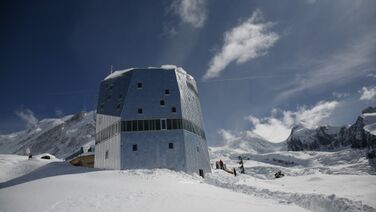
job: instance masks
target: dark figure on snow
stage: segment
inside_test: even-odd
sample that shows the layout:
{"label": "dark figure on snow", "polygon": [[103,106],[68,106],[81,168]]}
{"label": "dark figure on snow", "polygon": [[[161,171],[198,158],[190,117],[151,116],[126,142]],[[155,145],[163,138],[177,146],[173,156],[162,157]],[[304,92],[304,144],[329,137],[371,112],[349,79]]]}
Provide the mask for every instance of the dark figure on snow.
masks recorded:
{"label": "dark figure on snow", "polygon": [[26,150],[26,155],[28,155],[28,158],[31,159],[32,157],[32,156],[29,146]]}
{"label": "dark figure on snow", "polygon": [[236,170],[237,169],[233,168],[233,172],[234,176],[237,176]]}
{"label": "dark figure on snow", "polygon": [[240,167],[240,173],[245,174],[245,170],[243,161],[241,156],[239,156],[239,160],[241,161],[238,162],[240,165],[239,169]]}
{"label": "dark figure on snow", "polygon": [[280,169],[276,174],[275,172],[275,178],[280,178],[284,176],[284,175],[281,171]]}
{"label": "dark figure on snow", "polygon": [[220,169],[224,169],[224,164],[222,160],[219,161]]}

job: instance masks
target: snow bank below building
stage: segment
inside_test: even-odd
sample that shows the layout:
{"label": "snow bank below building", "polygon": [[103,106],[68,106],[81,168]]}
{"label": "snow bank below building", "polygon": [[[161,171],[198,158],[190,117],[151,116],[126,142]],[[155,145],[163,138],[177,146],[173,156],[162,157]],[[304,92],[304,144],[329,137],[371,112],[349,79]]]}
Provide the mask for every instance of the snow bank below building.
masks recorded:
{"label": "snow bank below building", "polygon": [[[229,169],[235,168],[239,166],[237,159],[238,154],[250,159],[244,159],[246,174],[240,174],[236,177],[221,170],[215,170],[204,179],[198,176],[167,170],[130,170],[124,171],[92,169],[72,166],[65,162],[57,159],[43,160],[38,157],[28,160],[25,156],[7,155],[0,155],[0,175],[2,179],[0,186],[0,211],[136,211],[280,211],[376,211],[376,176],[364,157],[364,152],[350,149],[337,152],[290,152],[284,151],[260,154],[248,154],[232,152],[221,157]],[[273,175],[277,170],[282,170],[285,176],[276,180]],[[212,163],[219,159],[214,157]],[[227,152],[222,148],[220,152]]]}
{"label": "snow bank below building", "polygon": [[[66,173],[32,180],[0,189],[0,211],[125,211],[248,211],[300,211],[306,211],[294,204],[282,203],[274,200],[251,196],[207,184],[202,178],[168,170],[135,170],[124,171],[104,170],[86,169],[78,167],[66,166],[64,162],[55,162],[56,166],[47,165],[28,174],[30,176],[43,176],[45,172],[56,173],[63,167]],[[81,173],[67,174],[70,169],[81,169]]]}

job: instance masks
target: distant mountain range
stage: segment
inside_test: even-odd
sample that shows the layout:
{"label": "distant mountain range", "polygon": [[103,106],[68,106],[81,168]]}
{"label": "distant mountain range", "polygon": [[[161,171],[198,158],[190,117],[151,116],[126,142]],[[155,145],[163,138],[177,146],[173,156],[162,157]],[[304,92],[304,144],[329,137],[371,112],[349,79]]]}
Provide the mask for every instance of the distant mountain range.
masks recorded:
{"label": "distant mountain range", "polygon": [[95,140],[95,111],[83,112],[73,115],[69,115],[62,118],[52,119],[44,119],[40,121],[34,126],[28,129],[18,132],[6,135],[0,135],[0,153],[25,154],[26,149],[30,148],[32,154],[50,153],[60,158],[64,158],[70,155],[74,152],[78,150],[83,146],[89,146],[94,144]]}
{"label": "distant mountain range", "polygon": [[294,151],[311,150],[320,151],[330,151],[338,149],[351,147],[352,148],[376,148],[376,107],[370,107],[362,111],[362,115],[358,117],[355,123],[349,126],[336,127],[330,126],[321,126],[315,129],[308,129],[301,126],[297,126],[293,128],[290,135],[287,140],[287,149]]}
{"label": "distant mountain range", "polygon": [[[290,135],[286,141],[277,144],[269,142],[259,136],[248,131],[236,134],[234,138],[221,147],[211,147],[211,152],[221,154],[233,152],[242,153],[264,153],[283,150],[301,151],[305,150],[322,151],[333,151],[345,148],[359,148],[376,147],[376,107],[369,107],[363,111],[354,124],[347,126],[338,127],[328,126],[321,126],[315,129],[310,129],[299,126],[293,128]],[[81,112],[77,114],[55,119],[44,119],[40,121],[34,126],[28,129],[18,132],[5,135],[0,135],[0,153],[4,154],[7,153],[23,155],[28,147],[33,154],[49,153],[54,155],[59,158],[65,158],[78,150],[82,147],[88,147],[95,144],[95,111],[90,112]]]}

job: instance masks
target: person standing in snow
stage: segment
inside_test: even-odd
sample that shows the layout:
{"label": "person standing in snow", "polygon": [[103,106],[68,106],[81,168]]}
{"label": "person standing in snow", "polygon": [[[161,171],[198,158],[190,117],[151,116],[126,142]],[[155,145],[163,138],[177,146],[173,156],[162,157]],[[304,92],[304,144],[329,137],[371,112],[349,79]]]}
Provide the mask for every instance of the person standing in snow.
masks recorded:
{"label": "person standing in snow", "polygon": [[222,160],[219,161],[220,165],[220,168],[223,169],[224,169],[224,164]]}
{"label": "person standing in snow", "polygon": [[237,169],[233,168],[233,173],[236,178],[237,175],[236,170]]}
{"label": "person standing in snow", "polygon": [[26,154],[30,160],[32,157],[32,156],[29,146],[26,150]]}
{"label": "person standing in snow", "polygon": [[241,161],[238,162],[240,165],[239,169],[240,167],[240,173],[245,174],[245,171],[243,161],[241,156],[239,156],[239,160]]}

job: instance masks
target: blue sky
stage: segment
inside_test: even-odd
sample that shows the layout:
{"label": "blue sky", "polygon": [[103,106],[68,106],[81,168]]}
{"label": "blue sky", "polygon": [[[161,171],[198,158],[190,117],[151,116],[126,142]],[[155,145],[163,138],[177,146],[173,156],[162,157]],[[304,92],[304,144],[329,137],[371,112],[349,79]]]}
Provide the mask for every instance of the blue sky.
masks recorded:
{"label": "blue sky", "polygon": [[1,26],[0,41],[0,134],[8,133],[22,129],[42,118],[59,117],[81,111],[95,109],[99,83],[110,71],[111,63],[116,70],[137,67],[159,66],[163,64],[175,64],[182,67],[195,77],[198,85],[209,143],[218,143],[224,131],[235,133],[247,132],[256,133],[269,140],[277,142],[285,138],[292,126],[299,124],[312,128],[322,124],[344,125],[354,122],[362,109],[368,106],[376,106],[376,2],[372,0],[335,0],[331,1],[309,0],[274,1],[224,0],[99,1],[0,1],[0,22]]}

